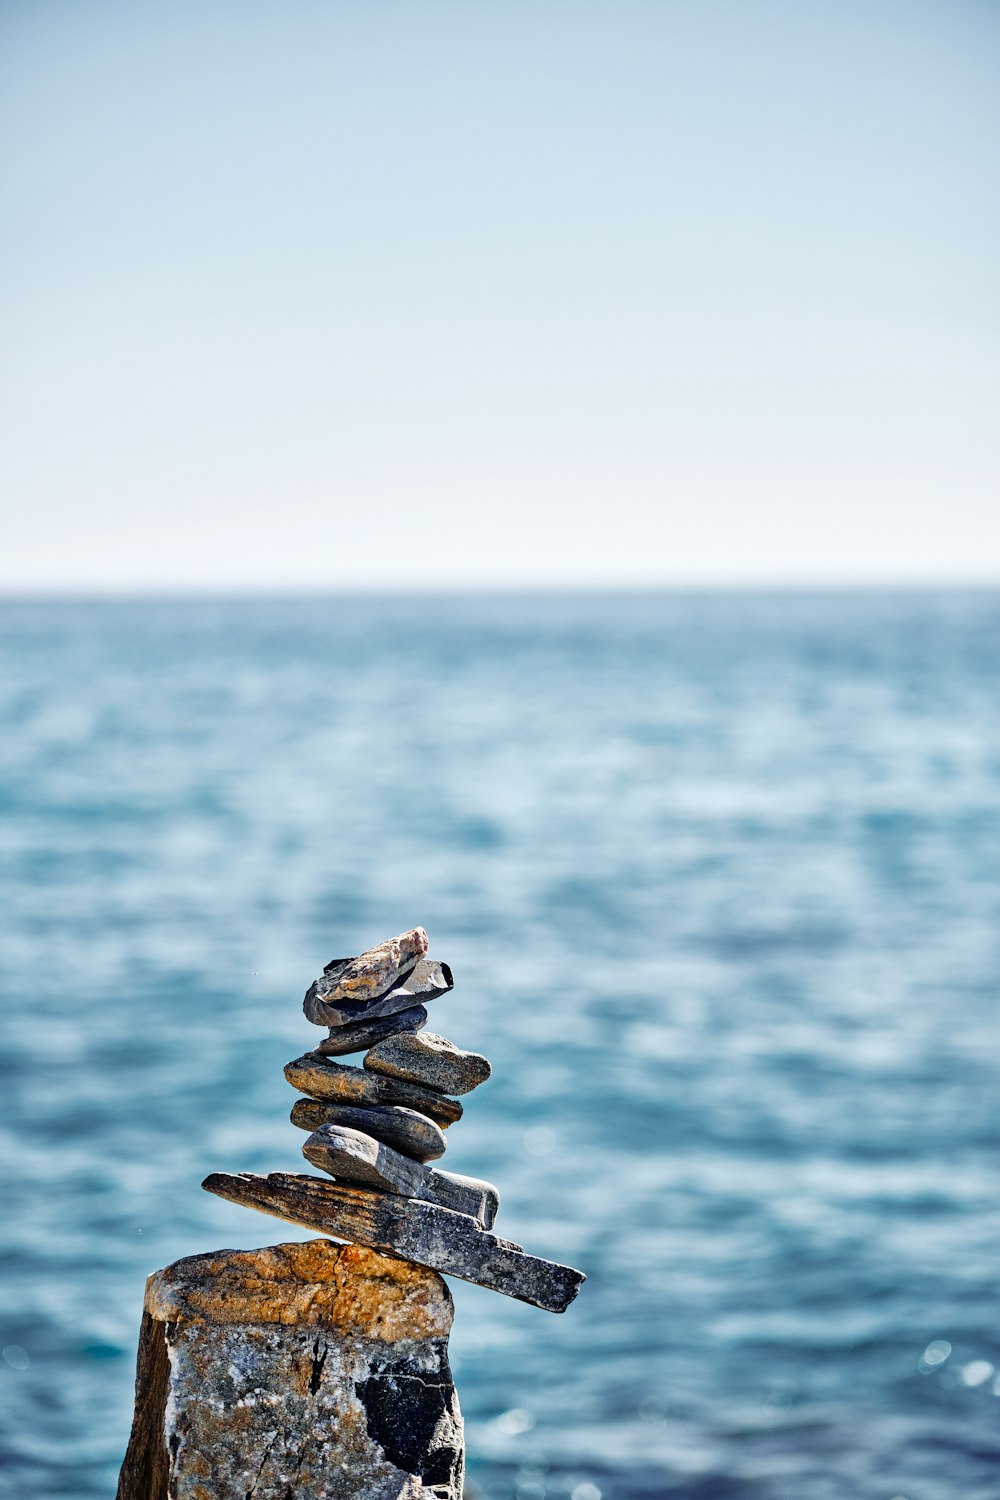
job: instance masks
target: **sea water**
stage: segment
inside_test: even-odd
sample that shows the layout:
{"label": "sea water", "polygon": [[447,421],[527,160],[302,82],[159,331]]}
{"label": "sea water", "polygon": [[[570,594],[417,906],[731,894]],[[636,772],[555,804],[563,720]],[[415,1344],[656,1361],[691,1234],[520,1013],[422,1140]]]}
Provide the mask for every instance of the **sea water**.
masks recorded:
{"label": "sea water", "polygon": [[112,1496],[131,1421],[135,1346],[146,1274],[185,1254],[310,1236],[201,1192],[206,1172],[302,1168],[282,1065],[320,1038],[300,1013],[301,995],[325,962],[419,923],[457,976],[454,993],[434,1003],[431,1027],[493,1059],[494,1073],[449,1135],[448,1168],[493,1179],[503,1195],[498,1232],[588,1273],[578,1300],[560,1317],[456,1281],[452,1355],[469,1438],[469,1494],[485,1500],[895,1500],[983,1500],[1000,1495],[1000,1105],[997,996],[1000,955],[1000,597],[992,593],[333,599],[7,604],[0,607],[0,985],[2,989],[2,1493],[23,1500]]}

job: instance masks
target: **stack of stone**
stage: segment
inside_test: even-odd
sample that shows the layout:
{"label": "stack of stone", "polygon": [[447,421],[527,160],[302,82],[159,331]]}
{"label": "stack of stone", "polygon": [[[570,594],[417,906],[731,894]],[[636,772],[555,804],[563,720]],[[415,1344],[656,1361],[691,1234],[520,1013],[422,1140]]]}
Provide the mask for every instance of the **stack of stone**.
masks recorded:
{"label": "stack of stone", "polygon": [[[491,1184],[426,1166],[445,1155],[445,1129],[462,1117],[462,1105],[451,1095],[464,1095],[489,1078],[492,1069],[486,1057],[457,1048],[443,1036],[423,1031],[429,1017],[425,1004],[454,988],[449,966],[427,960],[427,935],[420,927],[385,942],[356,959],[333,961],[308,991],[303,1006],[308,1019],[330,1031],[318,1048],[285,1066],[287,1082],[307,1096],[292,1107],[291,1123],[312,1132],[302,1151],[309,1162],[337,1179],[418,1198],[473,1216],[487,1229],[492,1228],[499,1196]],[[328,1060],[363,1050],[362,1070]]]}
{"label": "stack of stone", "polygon": [[[419,927],[386,941],[355,958],[332,961],[304,996],[307,1019],[329,1030],[325,1041],[284,1068],[287,1081],[304,1095],[291,1110],[292,1123],[309,1132],[302,1154],[334,1181],[297,1174],[212,1174],[202,1185],[223,1197],[436,1270],[447,1272],[553,1311],[564,1311],[584,1278],[579,1271],[525,1254],[522,1248],[491,1233],[500,1199],[492,1184],[429,1166],[446,1152],[445,1130],[460,1119],[464,1110],[455,1095],[466,1095],[491,1075],[486,1057],[459,1049],[444,1037],[425,1031],[428,1004],[454,987],[448,965],[428,959],[427,933]],[[363,1066],[351,1066],[332,1059],[364,1051]]]}

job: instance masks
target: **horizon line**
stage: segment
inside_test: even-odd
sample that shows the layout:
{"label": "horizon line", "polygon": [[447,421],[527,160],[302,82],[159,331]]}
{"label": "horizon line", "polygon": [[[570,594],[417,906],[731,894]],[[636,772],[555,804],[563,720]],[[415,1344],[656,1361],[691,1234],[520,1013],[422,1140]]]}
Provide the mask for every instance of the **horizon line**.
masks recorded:
{"label": "horizon line", "polygon": [[98,585],[48,585],[0,586],[0,604],[37,603],[163,603],[189,601],[234,602],[254,600],[279,601],[357,599],[441,599],[576,596],[751,595],[970,593],[1000,592],[1000,576],[935,578],[709,579],[630,582],[566,581],[500,581],[423,585],[408,581],[397,585],[371,582],[327,584],[221,583],[160,583],[144,586]]}

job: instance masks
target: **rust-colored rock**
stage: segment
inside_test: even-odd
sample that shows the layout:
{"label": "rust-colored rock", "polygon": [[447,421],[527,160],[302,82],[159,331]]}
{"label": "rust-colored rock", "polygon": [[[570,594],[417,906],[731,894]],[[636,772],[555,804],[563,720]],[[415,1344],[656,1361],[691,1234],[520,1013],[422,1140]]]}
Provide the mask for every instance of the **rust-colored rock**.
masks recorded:
{"label": "rust-colored rock", "polygon": [[464,1467],[462,1425],[446,1352],[453,1305],[445,1284],[434,1272],[358,1246],[321,1239],[245,1252],[224,1250],[179,1261],[149,1278],[140,1340],[135,1423],[119,1482],[118,1500],[287,1500],[460,1500]]}
{"label": "rust-colored rock", "polygon": [[456,1099],[448,1098],[422,1086],[336,1062],[331,1058],[315,1051],[303,1055],[284,1066],[285,1079],[297,1090],[315,1099],[331,1101],[348,1105],[397,1105],[425,1115],[444,1129],[462,1117],[463,1107]]}

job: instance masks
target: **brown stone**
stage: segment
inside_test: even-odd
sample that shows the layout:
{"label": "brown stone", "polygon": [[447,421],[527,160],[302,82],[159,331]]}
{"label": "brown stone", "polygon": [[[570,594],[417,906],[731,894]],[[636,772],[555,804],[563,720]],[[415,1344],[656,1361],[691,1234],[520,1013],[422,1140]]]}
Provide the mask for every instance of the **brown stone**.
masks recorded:
{"label": "brown stone", "polygon": [[462,1425],[446,1353],[453,1306],[446,1286],[435,1273],[362,1247],[316,1240],[246,1252],[226,1250],[185,1259],[149,1278],[140,1340],[135,1423],[119,1481],[118,1500],[353,1500],[461,1500],[463,1468]]}
{"label": "brown stone", "polygon": [[428,938],[423,928],[416,928],[384,941],[354,958],[333,960],[325,966],[322,978],[317,982],[323,1000],[328,1003],[347,1001],[354,1003],[367,1001],[383,994],[414,968],[428,951]]}
{"label": "brown stone", "polygon": [[464,1109],[458,1101],[438,1094],[432,1090],[336,1062],[317,1052],[311,1052],[286,1064],[284,1071],[287,1081],[297,1090],[314,1098],[354,1105],[399,1105],[425,1115],[444,1128],[461,1118]]}

